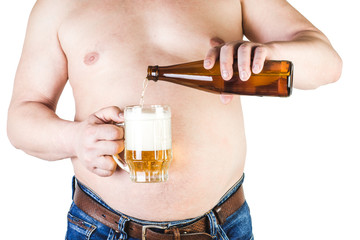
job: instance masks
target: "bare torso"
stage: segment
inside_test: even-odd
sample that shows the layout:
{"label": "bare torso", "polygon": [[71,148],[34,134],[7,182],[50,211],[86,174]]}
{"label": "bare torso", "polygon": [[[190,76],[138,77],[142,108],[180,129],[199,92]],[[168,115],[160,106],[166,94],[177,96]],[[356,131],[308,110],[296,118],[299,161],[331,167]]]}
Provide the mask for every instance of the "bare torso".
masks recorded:
{"label": "bare torso", "polygon": [[[138,104],[146,71],[148,65],[167,65],[203,59],[209,47],[210,39],[214,37],[222,38],[226,42],[242,39],[241,6],[238,0],[219,1],[215,0],[193,1],[135,1],[96,0],[92,1],[78,1],[59,29],[59,39],[68,61],[69,80],[73,89],[76,105],[76,120],[80,121],[101,108],[109,106],[118,106],[122,108],[127,105]],[[150,82],[145,97],[145,104],[168,104],[172,109],[173,161],[170,167],[169,179],[166,183],[152,184],[137,184],[131,182],[127,173],[119,169],[110,177],[100,177],[90,172],[81,165],[77,159],[72,159],[76,177],[102,197],[112,207],[124,213],[141,219],[162,221],[183,219],[199,216],[213,207],[221,197],[242,175],[245,161],[246,147],[240,98],[236,98],[228,105],[222,104],[217,95],[166,83]]]}

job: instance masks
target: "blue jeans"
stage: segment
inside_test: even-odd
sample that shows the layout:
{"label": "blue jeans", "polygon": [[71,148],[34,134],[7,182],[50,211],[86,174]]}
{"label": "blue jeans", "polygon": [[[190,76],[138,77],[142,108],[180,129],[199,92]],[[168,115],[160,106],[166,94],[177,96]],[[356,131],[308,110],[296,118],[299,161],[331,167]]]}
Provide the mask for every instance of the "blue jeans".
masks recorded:
{"label": "blue jeans", "polygon": [[[185,226],[192,223],[198,219],[204,216],[208,217],[210,224],[210,234],[217,240],[253,240],[251,217],[249,208],[246,201],[237,211],[227,218],[225,222],[221,225],[218,224],[212,209],[202,216],[196,218],[176,221],[163,222],[143,221],[121,213],[113,209],[109,206],[95,193],[85,186],[79,183],[79,185],[83,191],[93,198],[94,200],[108,209],[119,214],[120,215],[119,219],[118,232],[117,232],[94,219],[82,211],[73,202],[68,215],[68,226],[66,236],[66,240],[81,240],[85,239],[92,240],[116,240],[121,239],[138,240],[134,238],[129,238],[124,230],[127,221],[131,220],[144,225],[165,225],[169,227],[174,226]],[[218,204],[219,205],[225,201],[241,186],[244,177],[242,177],[220,200]],[[73,180],[73,191],[76,183],[75,178]]]}

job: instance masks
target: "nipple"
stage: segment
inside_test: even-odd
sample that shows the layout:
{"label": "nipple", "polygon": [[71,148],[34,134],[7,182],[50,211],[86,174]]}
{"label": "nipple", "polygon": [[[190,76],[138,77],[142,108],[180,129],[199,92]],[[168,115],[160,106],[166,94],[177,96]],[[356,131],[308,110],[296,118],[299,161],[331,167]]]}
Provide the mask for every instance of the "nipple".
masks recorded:
{"label": "nipple", "polygon": [[91,65],[95,63],[99,58],[99,54],[96,52],[91,52],[87,54],[86,54],[84,58],[84,63],[87,65]]}

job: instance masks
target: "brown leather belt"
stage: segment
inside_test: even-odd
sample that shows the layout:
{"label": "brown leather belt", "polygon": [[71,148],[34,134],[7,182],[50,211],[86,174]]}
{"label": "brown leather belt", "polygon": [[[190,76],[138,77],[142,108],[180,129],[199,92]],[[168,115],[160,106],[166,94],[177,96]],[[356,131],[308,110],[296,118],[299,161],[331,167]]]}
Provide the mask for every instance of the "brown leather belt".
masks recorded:
{"label": "brown leather belt", "polygon": [[[183,227],[173,227],[167,228],[167,226],[155,225],[143,225],[131,220],[128,221],[125,226],[125,231],[129,237],[145,240],[181,240],[203,240],[212,239],[212,236],[209,234],[210,230],[210,223],[208,217],[204,216],[192,223]],[[109,210],[97,202],[88,195],[75,183],[74,202],[80,209],[93,218],[116,231],[119,232],[118,227],[121,215]],[[239,189],[233,194],[222,204],[212,209],[220,225],[224,223],[226,219],[242,206],[245,201],[243,186],[241,185]],[[155,231],[151,229],[157,229],[158,231]],[[161,232],[158,230],[162,228]]]}

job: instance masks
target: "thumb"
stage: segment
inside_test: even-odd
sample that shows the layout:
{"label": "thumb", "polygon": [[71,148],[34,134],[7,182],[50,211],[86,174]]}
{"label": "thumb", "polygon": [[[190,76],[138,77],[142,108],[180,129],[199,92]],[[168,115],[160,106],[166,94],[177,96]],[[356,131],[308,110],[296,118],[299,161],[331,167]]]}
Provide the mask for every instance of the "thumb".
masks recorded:
{"label": "thumb", "polygon": [[89,117],[89,121],[93,123],[99,124],[106,123],[111,123],[113,122],[120,123],[124,121],[122,114],[123,113],[121,109],[119,107],[115,106],[111,106],[102,109],[96,112]]}

